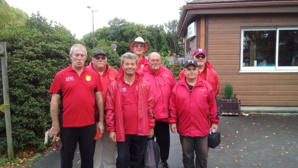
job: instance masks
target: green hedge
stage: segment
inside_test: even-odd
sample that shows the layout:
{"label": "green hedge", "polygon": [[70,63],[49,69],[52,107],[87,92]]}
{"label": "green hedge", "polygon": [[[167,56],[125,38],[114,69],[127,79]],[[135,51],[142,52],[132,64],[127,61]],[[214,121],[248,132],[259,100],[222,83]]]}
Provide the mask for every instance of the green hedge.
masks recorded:
{"label": "green hedge", "polygon": [[[51,127],[51,120],[49,111],[50,95],[48,92],[50,85],[56,73],[70,64],[70,60],[68,56],[69,50],[73,44],[78,43],[68,30],[67,30],[62,26],[48,22],[38,14],[27,20],[25,26],[21,27],[12,27],[0,33],[0,41],[5,41],[7,47],[9,88],[12,131],[14,149],[18,150],[35,147],[33,149],[41,150],[45,148],[43,144],[44,132]],[[6,139],[4,113],[0,112],[0,153],[6,149]],[[1,86],[0,97],[0,102],[3,102],[3,92]]]}

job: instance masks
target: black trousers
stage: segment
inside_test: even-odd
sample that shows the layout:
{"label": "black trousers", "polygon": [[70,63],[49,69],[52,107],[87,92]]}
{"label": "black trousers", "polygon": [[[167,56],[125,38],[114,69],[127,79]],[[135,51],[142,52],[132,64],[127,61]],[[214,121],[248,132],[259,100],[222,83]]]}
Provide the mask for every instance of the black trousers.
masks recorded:
{"label": "black trousers", "polygon": [[160,150],[160,154],[162,162],[164,162],[168,160],[169,155],[170,143],[170,139],[169,124],[167,122],[157,121],[155,123],[154,131],[154,135],[159,146]]}
{"label": "black trousers", "polygon": [[91,125],[83,127],[65,127],[60,129],[60,134],[63,146],[60,151],[61,157],[61,168],[72,168],[73,166],[73,160],[75,151],[78,143],[79,145],[81,160],[81,168],[93,168],[93,159],[95,147],[95,140],[93,140],[94,135],[95,137],[96,129],[96,125],[94,124],[95,125]]}
{"label": "black trousers", "polygon": [[[207,168],[208,152],[209,149],[208,144],[208,136],[202,137],[195,137],[181,136],[180,134],[180,141],[182,146],[183,158],[183,164],[185,168]],[[196,155],[196,159],[195,157]]]}
{"label": "black trousers", "polygon": [[125,137],[125,141],[123,142],[117,142],[117,146],[118,156],[116,162],[117,168],[140,168],[142,165],[142,161],[146,152],[148,139],[148,136],[144,136],[130,135],[126,134]]}

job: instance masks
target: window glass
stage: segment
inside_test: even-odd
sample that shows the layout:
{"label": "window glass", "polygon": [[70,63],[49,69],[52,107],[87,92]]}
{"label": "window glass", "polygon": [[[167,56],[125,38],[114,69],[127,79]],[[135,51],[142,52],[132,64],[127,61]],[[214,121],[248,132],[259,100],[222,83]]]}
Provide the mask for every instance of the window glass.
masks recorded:
{"label": "window glass", "polygon": [[240,71],[247,72],[298,72],[298,28],[266,28],[258,29],[249,28],[241,30],[241,66]]}
{"label": "window glass", "polygon": [[244,33],[244,37],[243,58],[243,65],[246,66],[254,66],[252,67],[261,66],[274,66],[275,64],[275,51],[276,31],[245,31]]}
{"label": "window glass", "polygon": [[279,44],[278,42],[279,47],[279,51],[278,58],[279,58],[278,62],[278,66],[298,66],[298,30],[280,30],[279,33]]}

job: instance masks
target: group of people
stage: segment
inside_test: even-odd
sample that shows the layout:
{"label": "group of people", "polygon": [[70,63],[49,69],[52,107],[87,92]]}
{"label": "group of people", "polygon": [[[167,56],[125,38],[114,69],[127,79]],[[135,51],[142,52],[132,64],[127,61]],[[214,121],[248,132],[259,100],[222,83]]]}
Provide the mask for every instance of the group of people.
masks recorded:
{"label": "group of people", "polygon": [[[183,164],[185,168],[200,167],[207,167],[208,149],[208,137],[210,129],[218,130],[219,117],[218,117],[215,97],[218,93],[219,85],[219,79],[211,64],[207,60],[207,54],[206,50],[199,48],[194,51],[193,58],[185,62],[183,71],[179,75],[177,83],[171,71],[163,66],[161,55],[157,52],[150,53],[147,59],[143,54],[149,50],[149,46],[140,36],[130,43],[129,47],[130,51],[122,55],[119,73],[108,64],[108,56],[103,50],[98,50],[93,53],[91,62],[86,68],[84,64],[88,57],[86,47],[80,44],[76,44],[71,47],[69,55],[72,64],[57,73],[49,90],[52,95],[50,106],[50,111],[53,125],[49,131],[49,136],[54,139],[59,135],[62,141],[61,156],[61,168],[72,168],[74,154],[78,143],[81,156],[81,168],[88,168],[130,168],[143,168],[143,162],[147,147],[148,140],[155,138],[160,148],[160,155],[163,167],[167,168],[170,148],[170,130],[174,133],[179,132],[182,147],[183,159]],[[104,136],[94,141],[94,137],[98,130]]]}

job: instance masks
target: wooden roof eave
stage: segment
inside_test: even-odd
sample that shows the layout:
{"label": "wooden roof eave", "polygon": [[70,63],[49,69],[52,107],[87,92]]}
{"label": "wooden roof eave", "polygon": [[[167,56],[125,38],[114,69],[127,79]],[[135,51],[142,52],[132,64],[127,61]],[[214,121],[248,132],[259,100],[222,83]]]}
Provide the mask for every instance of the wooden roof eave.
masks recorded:
{"label": "wooden roof eave", "polygon": [[257,14],[264,13],[262,14],[269,13],[298,13],[298,1],[259,1],[255,2],[242,2],[220,3],[216,3],[194,4],[188,4],[183,7],[181,15],[178,26],[177,32],[179,37],[184,37],[187,32],[187,28],[190,23],[193,22],[197,15],[201,15],[222,14]]}

